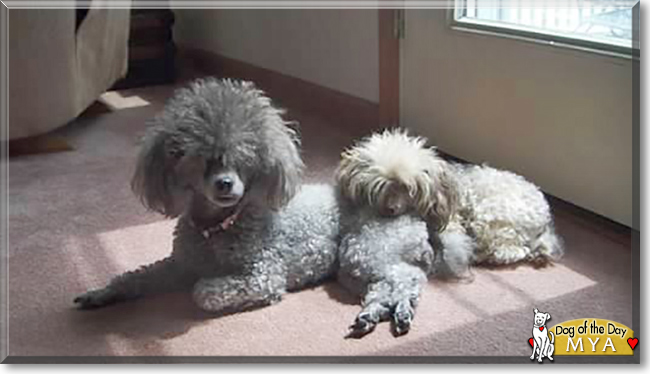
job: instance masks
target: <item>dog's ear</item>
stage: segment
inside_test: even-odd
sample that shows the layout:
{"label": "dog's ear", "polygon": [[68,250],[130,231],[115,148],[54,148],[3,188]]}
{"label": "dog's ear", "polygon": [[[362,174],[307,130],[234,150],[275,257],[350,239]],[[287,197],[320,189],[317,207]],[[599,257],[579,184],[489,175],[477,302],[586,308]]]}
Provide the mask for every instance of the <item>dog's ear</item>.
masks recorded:
{"label": "dog's ear", "polygon": [[361,201],[361,195],[363,192],[363,183],[359,183],[358,179],[361,172],[361,167],[362,163],[358,162],[359,157],[354,148],[344,151],[341,155],[341,159],[335,173],[336,185],[343,195],[353,201]]}
{"label": "dog's ear", "polygon": [[427,223],[434,228],[437,232],[443,231],[449,222],[453,214],[456,212],[458,204],[458,187],[454,172],[448,164],[443,161],[434,169],[429,172],[431,183],[431,194],[430,199],[432,200],[427,212],[425,214]]}
{"label": "dog's ear", "polygon": [[131,181],[131,188],[147,208],[161,213],[168,217],[175,217],[181,214],[185,206],[185,201],[187,197],[186,186],[188,179],[194,178],[197,173],[202,173],[203,161],[186,153],[180,144],[175,143],[170,133],[160,128],[152,127],[145,137],[137,161],[135,172]]}
{"label": "dog's ear", "polygon": [[546,322],[547,321],[551,319],[551,315],[549,313],[545,313],[546,318]]}
{"label": "dog's ear", "polygon": [[268,146],[269,148],[266,161],[268,168],[263,173],[266,189],[266,201],[269,207],[273,209],[277,209],[283,206],[290,201],[297,192],[300,186],[304,165],[299,153],[299,140],[295,131],[286,125],[278,116],[277,122],[274,126],[270,126],[267,136],[269,137]]}
{"label": "dog's ear", "polygon": [[539,312],[537,308],[534,309],[534,314],[537,314]]}

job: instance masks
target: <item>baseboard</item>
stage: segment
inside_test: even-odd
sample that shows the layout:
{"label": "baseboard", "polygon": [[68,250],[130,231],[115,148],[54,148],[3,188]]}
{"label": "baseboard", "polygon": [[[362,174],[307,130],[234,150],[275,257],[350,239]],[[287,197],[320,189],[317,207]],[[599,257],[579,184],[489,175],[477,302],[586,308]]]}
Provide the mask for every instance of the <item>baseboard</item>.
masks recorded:
{"label": "baseboard", "polygon": [[263,90],[279,105],[288,109],[295,110],[317,116],[335,125],[345,129],[350,134],[356,136],[366,135],[379,128],[379,104],[281,73],[200,49],[183,46],[178,46],[179,65],[190,64],[192,69],[212,76],[250,80]]}
{"label": "baseboard", "polygon": [[10,158],[21,156],[34,155],[50,153],[54,153],[65,152],[74,150],[74,148],[65,137],[49,134],[44,134],[30,137],[11,140],[7,143],[3,141],[3,147],[8,147]]}
{"label": "baseboard", "polygon": [[548,200],[552,207],[555,214],[564,213],[571,216],[574,221],[588,228],[592,231],[600,234],[615,242],[619,243],[628,248],[632,249],[632,236],[634,229],[611,219],[576,205],[570,202],[552,195],[545,193]]}

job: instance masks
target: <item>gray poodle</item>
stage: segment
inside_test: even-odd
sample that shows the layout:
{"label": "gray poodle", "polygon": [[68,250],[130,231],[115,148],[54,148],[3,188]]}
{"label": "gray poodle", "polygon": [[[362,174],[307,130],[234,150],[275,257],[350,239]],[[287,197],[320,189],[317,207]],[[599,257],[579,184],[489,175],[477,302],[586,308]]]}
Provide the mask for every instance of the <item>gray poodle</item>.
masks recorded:
{"label": "gray poodle", "polygon": [[447,188],[448,184],[443,171],[445,164],[436,157],[433,150],[423,147],[424,139],[410,137],[401,129],[375,134],[359,142],[344,152],[336,174],[337,184],[341,206],[341,244],[339,250],[339,262],[338,281],[349,290],[362,298],[362,309],[351,328],[350,337],[361,337],[371,332],[380,321],[392,319],[394,335],[400,335],[409,331],[419,297],[421,285],[432,271],[434,264],[434,252],[429,242],[430,234],[435,237],[450,216],[455,197],[453,188]]}
{"label": "gray poodle", "polygon": [[271,304],[280,300],[283,293],[317,283],[335,272],[339,226],[338,202],[332,187],[323,185],[299,185],[303,164],[300,157],[295,134],[281,117],[283,112],[275,108],[267,97],[251,83],[208,78],[194,82],[189,88],[178,90],[147,131],[132,182],[132,188],[146,206],[171,218],[179,217],[174,233],[173,250],[170,257],[116,277],[105,287],[82,294],[73,301],[81,308],[94,308],[120,301],[158,293],[193,288],[193,300],[203,310],[218,314],[235,312]]}

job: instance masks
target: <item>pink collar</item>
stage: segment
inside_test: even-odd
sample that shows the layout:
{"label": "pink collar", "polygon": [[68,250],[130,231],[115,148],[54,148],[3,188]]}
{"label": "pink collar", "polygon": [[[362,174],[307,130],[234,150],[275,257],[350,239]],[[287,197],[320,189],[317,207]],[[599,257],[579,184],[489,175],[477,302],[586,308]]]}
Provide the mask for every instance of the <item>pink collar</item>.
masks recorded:
{"label": "pink collar", "polygon": [[[222,221],[216,225],[212,227],[204,228],[201,231],[202,236],[206,239],[210,238],[214,234],[226,231],[234,225],[240,213],[241,209],[239,206],[233,213]],[[190,224],[194,227],[200,229],[200,227],[195,224],[193,220],[190,220]]]}

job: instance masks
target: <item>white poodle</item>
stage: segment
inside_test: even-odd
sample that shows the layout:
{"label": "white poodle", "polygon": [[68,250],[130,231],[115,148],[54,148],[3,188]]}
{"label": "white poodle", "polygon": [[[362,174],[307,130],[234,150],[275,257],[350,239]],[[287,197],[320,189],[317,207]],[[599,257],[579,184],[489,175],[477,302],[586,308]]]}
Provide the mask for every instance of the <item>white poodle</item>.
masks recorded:
{"label": "white poodle", "polygon": [[458,190],[458,206],[447,227],[440,235],[443,246],[443,256],[457,259],[466,257],[462,254],[471,253],[468,263],[496,265],[505,265],[526,262],[542,265],[558,260],[563,254],[562,240],[555,233],[550,206],[539,188],[519,175],[487,166],[452,164]]}
{"label": "white poodle", "polygon": [[[558,260],[563,254],[562,240],[555,233],[550,206],[539,188],[519,175],[483,165],[466,165],[444,161],[432,147],[426,147],[423,138],[409,136],[405,130],[398,129],[371,136],[361,151],[345,156],[354,159],[364,158],[371,159],[376,165],[361,170],[366,179],[355,178],[363,182],[348,187],[353,193],[373,203],[373,198],[386,199],[392,196],[393,201],[377,201],[378,206],[390,207],[390,215],[413,213],[428,223],[429,238],[436,253],[436,263],[431,270],[439,276],[461,276],[473,265],[507,265],[526,262],[541,265]],[[403,185],[385,183],[392,177],[412,182]],[[386,170],[393,170],[385,179],[369,177]],[[403,190],[385,194],[375,193],[383,189],[387,191],[399,188]],[[353,169],[346,174],[355,175]],[[394,139],[391,144],[384,139]]]}

